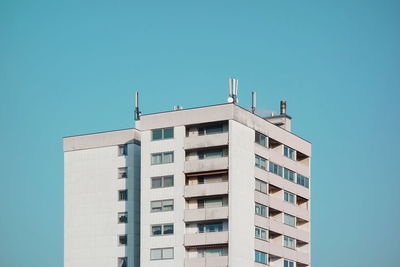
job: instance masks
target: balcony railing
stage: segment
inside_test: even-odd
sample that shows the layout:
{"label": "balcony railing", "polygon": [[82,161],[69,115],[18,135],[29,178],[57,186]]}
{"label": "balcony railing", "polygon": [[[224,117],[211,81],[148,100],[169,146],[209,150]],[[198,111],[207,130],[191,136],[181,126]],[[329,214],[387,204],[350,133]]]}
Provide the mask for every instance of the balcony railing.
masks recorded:
{"label": "balcony railing", "polygon": [[224,133],[215,134],[198,136],[192,136],[185,138],[184,148],[185,150],[189,149],[202,148],[208,147],[223,146],[228,144],[228,132],[224,132]]}
{"label": "balcony railing", "polygon": [[228,194],[228,182],[218,182],[214,183],[200,184],[193,185],[189,185],[185,186],[185,191],[184,196],[187,198],[201,196],[221,195]]}
{"label": "balcony railing", "polygon": [[220,244],[224,244],[228,243],[228,231],[223,231],[221,232],[209,232],[205,233],[187,234],[185,235],[184,244],[187,247],[198,246],[209,245]]}
{"label": "balcony railing", "polygon": [[204,266],[211,267],[228,267],[228,256],[209,256],[211,257],[193,258],[186,258],[185,261],[185,267],[206,267]]}
{"label": "balcony railing", "polygon": [[228,206],[224,206],[226,207],[209,208],[197,209],[186,209],[184,213],[184,218],[185,222],[199,221],[212,220],[228,219]]}
{"label": "balcony railing", "polygon": [[189,173],[200,172],[218,170],[228,169],[228,157],[220,157],[218,158],[213,158],[197,160],[189,160],[185,162],[185,173]]}

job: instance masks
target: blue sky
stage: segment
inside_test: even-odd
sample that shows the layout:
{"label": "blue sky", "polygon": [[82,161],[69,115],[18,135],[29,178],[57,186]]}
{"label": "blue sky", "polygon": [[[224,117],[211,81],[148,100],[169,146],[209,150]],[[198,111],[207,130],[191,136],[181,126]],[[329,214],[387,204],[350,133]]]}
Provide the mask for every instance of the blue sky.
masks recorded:
{"label": "blue sky", "polygon": [[400,249],[399,210],[398,190],[400,181],[397,165],[399,146],[399,116],[398,105],[400,81],[400,1],[345,0],[323,1],[254,0],[250,1],[98,1],[0,0],[0,145],[0,211],[0,267],[52,267],[63,265],[63,163],[62,136],[133,127],[133,91],[140,90],[142,111],[146,113],[170,110],[175,105],[190,107],[226,102],[227,78],[239,78],[239,101],[243,107],[249,107],[251,90],[257,91],[259,109],[278,111],[280,99],[288,100],[288,112],[293,118],[293,131],[313,143],[312,186],[312,262],[314,266],[333,267],[375,266],[398,267],[397,253]]}

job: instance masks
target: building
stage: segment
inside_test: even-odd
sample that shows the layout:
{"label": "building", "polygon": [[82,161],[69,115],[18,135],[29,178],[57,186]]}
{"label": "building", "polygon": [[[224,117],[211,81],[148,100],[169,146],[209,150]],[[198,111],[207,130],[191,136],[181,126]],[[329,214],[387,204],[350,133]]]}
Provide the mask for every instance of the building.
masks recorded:
{"label": "building", "polygon": [[310,174],[311,144],[290,132],[291,117],[286,114],[286,103],[281,101],[281,113],[277,116],[262,118],[233,103],[143,115],[136,122],[136,129],[132,129],[64,138],[65,162],[65,267],[97,266],[186,267],[235,267],[252,266],[301,267],[310,266]]}

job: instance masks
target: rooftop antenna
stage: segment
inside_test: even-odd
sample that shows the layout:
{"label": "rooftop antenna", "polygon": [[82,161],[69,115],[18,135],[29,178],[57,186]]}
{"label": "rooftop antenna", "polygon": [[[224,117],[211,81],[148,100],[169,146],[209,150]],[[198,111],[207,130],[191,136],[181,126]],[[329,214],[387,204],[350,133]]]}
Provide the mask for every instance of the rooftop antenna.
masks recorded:
{"label": "rooftop antenna", "polygon": [[238,103],[238,96],[237,98],[238,92],[238,79],[233,78],[229,78],[228,82],[229,88],[229,93],[228,102],[231,103]]}
{"label": "rooftop antenna", "polygon": [[135,104],[134,117],[135,121],[140,120],[140,117],[141,113],[139,109],[139,93],[137,90],[135,93]]}
{"label": "rooftop antenna", "polygon": [[255,113],[256,107],[256,92],[252,92],[252,104],[251,109],[253,114]]}

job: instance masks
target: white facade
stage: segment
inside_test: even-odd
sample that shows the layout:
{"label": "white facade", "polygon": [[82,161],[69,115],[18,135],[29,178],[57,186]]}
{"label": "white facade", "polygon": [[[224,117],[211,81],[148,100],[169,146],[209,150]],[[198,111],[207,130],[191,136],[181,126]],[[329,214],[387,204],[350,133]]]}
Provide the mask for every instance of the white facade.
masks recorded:
{"label": "white facade", "polygon": [[[128,267],[138,266],[138,260],[135,266],[135,256],[139,260],[139,224],[134,222],[139,222],[140,170],[140,145],[137,139],[133,141],[135,134],[134,130],[119,131],[65,138],[64,143],[65,178],[64,189],[64,267],[80,267],[95,266],[100,267],[117,266],[119,258],[128,257]],[[118,216],[120,212],[128,212],[128,223],[118,223]],[[119,201],[118,190],[128,190],[128,201]],[[118,237],[125,234],[128,238],[128,246],[122,246],[118,244]],[[127,167],[127,178],[118,178],[118,169]],[[127,155],[119,155],[119,145],[127,145]]]}
{"label": "white facade", "polygon": [[[237,267],[248,266],[301,267],[310,266],[310,178],[311,144],[290,132],[290,117],[284,114],[269,118],[261,118],[234,104],[226,104],[199,108],[144,115],[136,123],[137,129],[74,137],[65,140],[65,266],[117,266],[118,257],[128,257],[129,266],[153,267],[157,266],[186,267]],[[128,179],[110,179],[114,170],[123,164],[123,160],[118,154],[118,145],[129,141],[129,152],[125,164],[136,173],[128,172]],[[112,221],[123,208],[133,211],[137,219],[123,226]],[[116,245],[117,236],[125,230],[128,235],[128,245],[124,247]],[[126,202],[115,201],[120,188],[128,188],[129,198]],[[94,228],[92,222],[97,222]]]}

